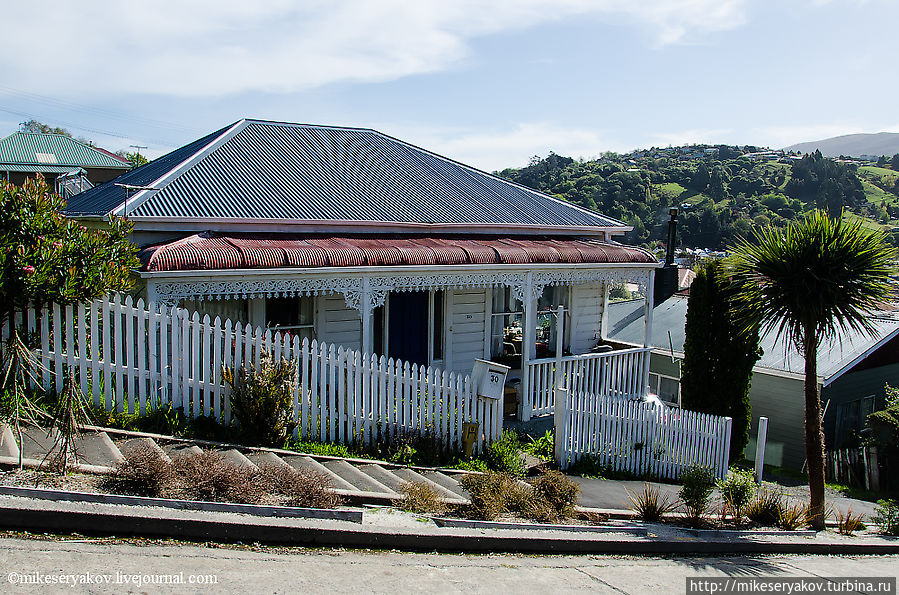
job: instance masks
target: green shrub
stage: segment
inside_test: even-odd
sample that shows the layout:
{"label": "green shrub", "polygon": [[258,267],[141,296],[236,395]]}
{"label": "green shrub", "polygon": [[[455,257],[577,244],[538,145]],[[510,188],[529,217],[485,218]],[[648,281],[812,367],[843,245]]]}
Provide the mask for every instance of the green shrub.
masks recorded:
{"label": "green shrub", "polygon": [[629,494],[631,509],[639,519],[645,522],[658,522],[667,514],[676,510],[676,505],[667,495],[662,496],[658,488],[654,488],[649,483],[645,483],[642,491],[636,494]]}
{"label": "green shrub", "polygon": [[557,470],[543,470],[538,477],[531,482],[533,489],[533,496],[526,501],[531,505],[525,508],[526,515],[537,520],[547,522],[556,522],[573,516],[575,506],[581,489],[578,484]]}
{"label": "green shrub", "polygon": [[753,471],[749,470],[740,470],[730,469],[725,478],[717,482],[717,486],[720,491],[726,507],[730,509],[735,519],[739,520],[743,515],[745,507],[749,504],[756,492],[756,486]]}
{"label": "green shrub", "polygon": [[451,468],[469,471],[485,472],[490,471],[486,461],[482,459],[472,459],[468,460],[458,459],[450,464]]}
{"label": "green shrub", "polygon": [[516,477],[520,477],[524,476],[526,470],[521,450],[521,446],[518,435],[513,430],[504,430],[500,438],[489,445],[486,454],[487,464],[492,470],[509,474]]}
{"label": "green shrub", "polygon": [[692,466],[681,474],[682,487],[678,493],[685,508],[688,521],[694,525],[698,524],[708,509],[709,502],[715,483],[715,479],[711,470],[706,467]]}
{"label": "green shrub", "polygon": [[306,454],[340,457],[348,458],[356,456],[362,453],[351,452],[349,448],[344,444],[332,443],[325,443],[310,441],[291,440],[288,444],[286,448],[293,451]]}
{"label": "green shrub", "polygon": [[293,399],[296,366],[293,361],[282,360],[276,363],[270,356],[262,355],[259,371],[242,368],[235,374],[233,370],[227,369],[223,370],[223,378],[231,389],[230,399],[232,415],[239,424],[241,441],[246,444],[283,447],[297,425],[293,415]]}
{"label": "green shrub", "polygon": [[879,532],[888,535],[899,535],[899,501],[895,500],[879,500],[875,507],[875,514],[870,518],[878,527]]}
{"label": "green shrub", "polygon": [[601,460],[598,456],[590,454],[582,454],[566,471],[571,475],[592,478],[597,478],[601,479],[606,478],[609,473],[607,468],[601,464]]}
{"label": "green shrub", "polygon": [[544,435],[527,445],[526,444],[525,450],[534,456],[548,460],[552,460],[554,457],[554,435],[552,430],[547,430]]}

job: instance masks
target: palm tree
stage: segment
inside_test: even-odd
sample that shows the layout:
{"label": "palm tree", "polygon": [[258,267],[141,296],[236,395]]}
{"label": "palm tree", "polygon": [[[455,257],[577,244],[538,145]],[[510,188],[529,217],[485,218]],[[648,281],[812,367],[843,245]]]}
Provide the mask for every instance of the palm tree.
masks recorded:
{"label": "palm tree", "polygon": [[817,377],[817,349],[847,331],[874,332],[867,313],[890,299],[893,293],[889,277],[894,271],[895,249],[888,244],[884,232],[864,229],[860,221],[830,218],[824,211],[816,210],[784,229],[768,227],[755,231],[750,238],[739,241],[728,264],[728,268],[737,286],[739,309],[747,331],[757,324],[764,335],[774,331],[805,356],[805,440],[810,492],[809,511],[813,528],[823,529],[825,518],[824,466],[825,456],[821,406]]}

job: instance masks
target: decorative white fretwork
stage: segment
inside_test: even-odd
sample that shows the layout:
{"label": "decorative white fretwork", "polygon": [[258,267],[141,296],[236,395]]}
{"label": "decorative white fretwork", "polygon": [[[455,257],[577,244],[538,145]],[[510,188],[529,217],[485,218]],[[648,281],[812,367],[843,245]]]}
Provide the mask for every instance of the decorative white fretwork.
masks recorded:
{"label": "decorative white fretwork", "polygon": [[[348,307],[359,310],[361,314],[384,304],[387,294],[392,291],[417,291],[462,288],[486,288],[498,286],[510,287],[515,297],[523,302],[528,292],[528,273],[524,271],[458,271],[392,275],[380,273],[367,276],[344,277],[304,275],[289,277],[277,275],[252,279],[209,280],[199,281],[168,281],[155,283],[155,298],[158,303],[173,305],[184,299],[210,300],[333,294],[342,294]],[[644,268],[583,269],[577,268],[536,271],[531,272],[530,299],[537,299],[546,286],[590,283],[603,281],[638,283],[643,291],[648,286],[650,271]]]}

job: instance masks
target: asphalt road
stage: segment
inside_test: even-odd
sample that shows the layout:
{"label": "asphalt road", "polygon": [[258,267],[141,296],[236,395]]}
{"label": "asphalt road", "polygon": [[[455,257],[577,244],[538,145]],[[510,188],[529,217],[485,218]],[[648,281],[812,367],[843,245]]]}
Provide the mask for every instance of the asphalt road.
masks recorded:
{"label": "asphalt road", "polygon": [[242,549],[171,544],[134,544],[113,540],[58,540],[24,539],[15,537],[0,538],[0,593],[345,593],[536,593],[549,594],[586,591],[597,593],[685,593],[687,577],[782,577],[895,576],[899,570],[899,557],[760,556],[756,557],[667,557],[464,555],[270,548]]}

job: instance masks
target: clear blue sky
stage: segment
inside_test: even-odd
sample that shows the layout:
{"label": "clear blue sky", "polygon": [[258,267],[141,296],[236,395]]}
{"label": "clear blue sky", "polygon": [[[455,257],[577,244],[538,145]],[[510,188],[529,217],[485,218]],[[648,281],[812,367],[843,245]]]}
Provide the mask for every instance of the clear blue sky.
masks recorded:
{"label": "clear blue sky", "polygon": [[30,0],[5,5],[0,52],[0,135],[12,132],[29,117],[64,127],[111,150],[146,144],[153,157],[243,117],[371,127],[487,170],[524,165],[533,154],[559,153],[588,159],[605,151],[694,142],[722,142],[776,147],[853,132],[899,131],[897,59],[899,2],[890,0],[308,0],[90,2]]}

